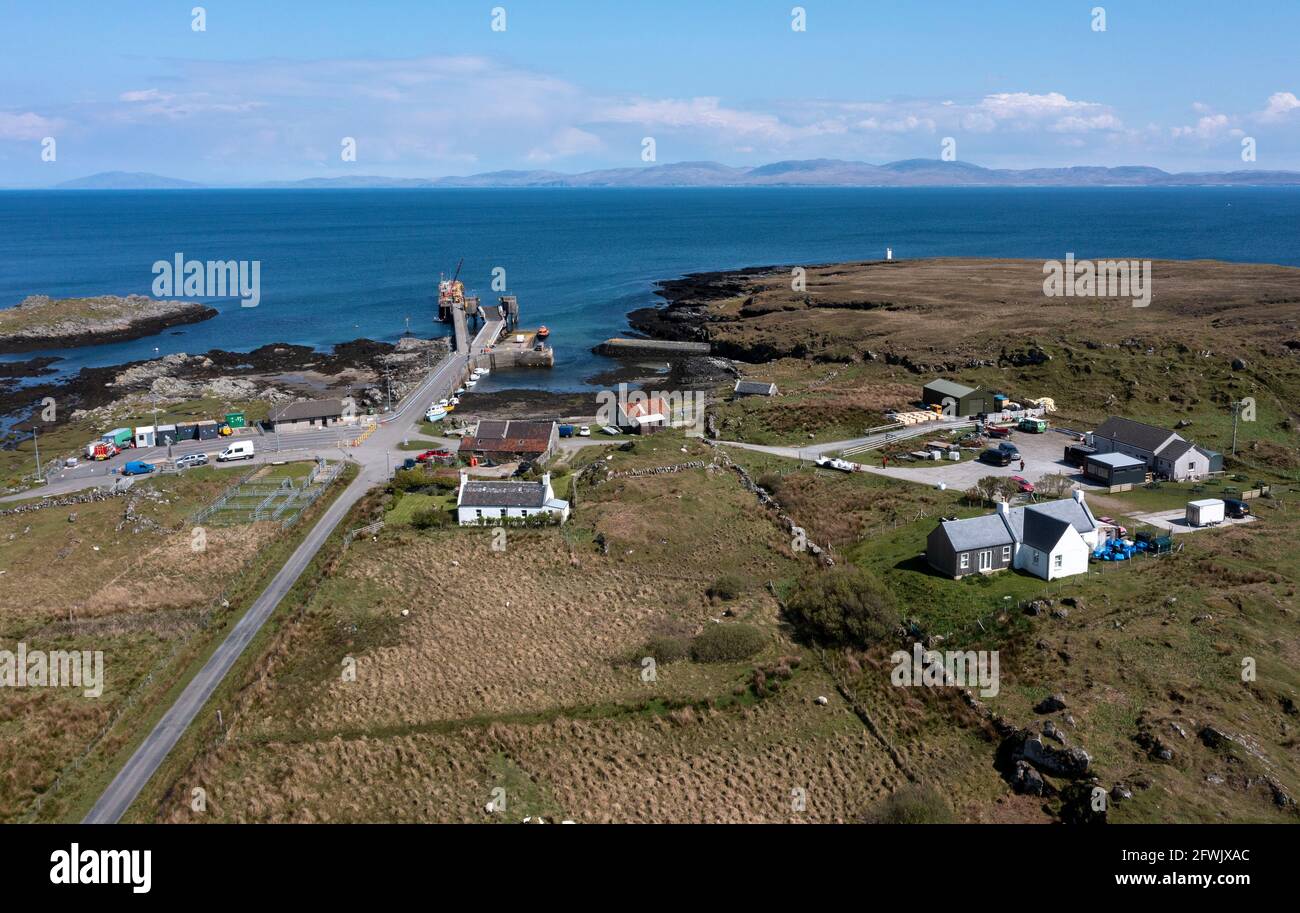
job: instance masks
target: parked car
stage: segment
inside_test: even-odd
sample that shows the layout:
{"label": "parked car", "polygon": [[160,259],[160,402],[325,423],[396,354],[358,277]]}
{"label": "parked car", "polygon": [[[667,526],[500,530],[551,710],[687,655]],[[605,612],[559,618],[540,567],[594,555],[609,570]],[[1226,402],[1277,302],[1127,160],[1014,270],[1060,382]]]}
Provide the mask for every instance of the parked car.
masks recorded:
{"label": "parked car", "polygon": [[1008,441],[1005,441],[998,444],[996,449],[1007,454],[1010,460],[1021,460],[1021,454],[1016,446]]}
{"label": "parked car", "polygon": [[121,471],[123,475],[127,476],[142,475],[151,473],[155,471],[155,465],[142,461],[134,460],[136,461],[128,461],[123,467]]}
{"label": "parked car", "polygon": [[206,453],[192,453],[176,458],[175,465],[177,469],[185,469],[193,467],[207,465],[209,461],[208,457]]}
{"label": "parked car", "polygon": [[591,435],[590,427],[587,425],[580,425],[577,432],[578,436],[587,437]]}
{"label": "parked car", "polygon": [[1011,461],[1011,456],[1000,450],[991,448],[983,451],[979,457],[979,461],[992,465],[1002,467],[1008,466]]}
{"label": "parked car", "polygon": [[1047,420],[1030,418],[1027,417],[1022,419],[1017,426],[1019,430],[1030,433],[1045,433],[1048,428]]}
{"label": "parked car", "polygon": [[254,446],[252,441],[240,441],[231,443],[217,455],[217,462],[223,462],[254,458]]}
{"label": "parked car", "polygon": [[1010,477],[1012,482],[1016,483],[1019,491],[1023,493],[1034,493],[1035,489],[1033,484],[1023,477],[1018,475],[1014,475]]}
{"label": "parked car", "polygon": [[558,431],[559,437],[566,438],[572,437],[576,431],[572,424],[560,424],[558,427]]}
{"label": "parked car", "polygon": [[1246,502],[1237,499],[1223,498],[1224,506],[1224,510],[1227,517],[1235,519],[1243,519],[1251,515],[1251,511],[1249,506]]}
{"label": "parked car", "polygon": [[70,457],[64,460],[64,466],[67,468],[73,468],[77,466],[79,462],[76,457]]}
{"label": "parked car", "polygon": [[1126,537],[1128,532],[1127,528],[1115,521],[1112,517],[1106,516],[1101,516],[1096,518],[1100,523],[1115,527],[1121,539]]}
{"label": "parked car", "polygon": [[436,460],[449,458],[453,455],[448,450],[442,449],[431,449],[421,453],[415,458],[418,463],[425,463]]}
{"label": "parked car", "polygon": [[407,458],[403,460],[402,467],[405,470],[415,469],[418,464],[416,458]]}

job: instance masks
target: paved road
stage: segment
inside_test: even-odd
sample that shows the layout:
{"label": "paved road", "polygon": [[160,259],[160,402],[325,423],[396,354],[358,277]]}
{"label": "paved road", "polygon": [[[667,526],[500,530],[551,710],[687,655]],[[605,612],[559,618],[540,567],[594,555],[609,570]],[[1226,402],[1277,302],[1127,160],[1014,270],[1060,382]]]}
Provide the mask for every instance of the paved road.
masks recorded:
{"label": "paved road", "polygon": [[[389,455],[422,418],[428,403],[449,394],[466,374],[468,357],[460,352],[449,354],[395,410],[381,420],[379,427],[363,445],[349,451],[361,468],[358,475],[327,509],[261,595],[256,600],[115,777],[84,819],[84,823],[115,823],[121,819],[251,641],[349,510],[371,487],[388,479]],[[490,320],[475,337],[471,351],[476,351],[496,338],[502,322]]]}

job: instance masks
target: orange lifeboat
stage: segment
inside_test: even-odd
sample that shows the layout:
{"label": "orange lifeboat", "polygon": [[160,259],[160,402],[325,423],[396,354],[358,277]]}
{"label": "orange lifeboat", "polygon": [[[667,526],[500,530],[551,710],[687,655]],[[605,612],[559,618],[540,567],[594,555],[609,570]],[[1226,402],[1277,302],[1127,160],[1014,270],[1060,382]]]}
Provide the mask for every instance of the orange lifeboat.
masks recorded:
{"label": "orange lifeboat", "polygon": [[539,328],[536,334],[536,338],[540,340],[544,340],[548,338],[550,333],[549,329],[544,325]]}

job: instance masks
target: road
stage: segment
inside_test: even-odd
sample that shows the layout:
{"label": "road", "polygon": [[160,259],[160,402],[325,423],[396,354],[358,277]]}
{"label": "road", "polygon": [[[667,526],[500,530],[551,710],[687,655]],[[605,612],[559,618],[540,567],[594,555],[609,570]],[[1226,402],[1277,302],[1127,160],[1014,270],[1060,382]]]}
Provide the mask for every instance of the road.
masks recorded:
{"label": "road", "polygon": [[[379,427],[362,446],[348,450],[361,471],[341,494],[333,501],[284,565],[148,735],[105,790],[82,822],[90,824],[119,822],[243,652],[349,510],[373,486],[387,480],[389,472],[389,455],[420,421],[429,402],[449,395],[466,373],[469,357],[456,351],[445,358],[393,412],[381,418]],[[470,350],[475,352],[496,338],[502,321],[488,321],[475,337]]]}

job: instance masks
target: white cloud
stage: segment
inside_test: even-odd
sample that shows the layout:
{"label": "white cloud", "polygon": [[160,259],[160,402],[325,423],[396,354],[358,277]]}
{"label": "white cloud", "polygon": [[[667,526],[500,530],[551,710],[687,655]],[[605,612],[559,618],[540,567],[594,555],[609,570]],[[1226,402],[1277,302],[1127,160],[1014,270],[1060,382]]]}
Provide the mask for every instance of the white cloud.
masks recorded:
{"label": "white cloud", "polygon": [[1278,92],[1270,95],[1265,109],[1260,115],[1262,119],[1267,120],[1281,119],[1300,108],[1300,100],[1293,92]]}
{"label": "white cloud", "polygon": [[63,122],[57,119],[46,118],[32,112],[13,114],[0,111],[0,140],[39,140],[51,135],[63,127]]}
{"label": "white cloud", "polygon": [[600,138],[591,133],[572,127],[567,127],[558,131],[545,142],[529,151],[526,158],[531,162],[549,162],[562,158],[598,151],[604,147]]}

